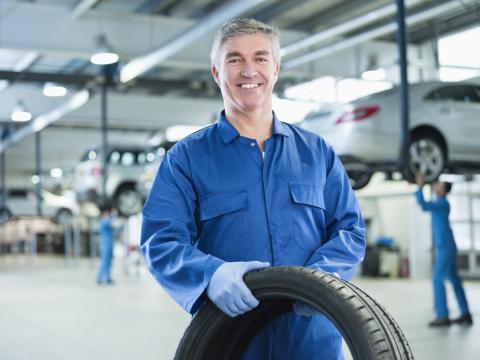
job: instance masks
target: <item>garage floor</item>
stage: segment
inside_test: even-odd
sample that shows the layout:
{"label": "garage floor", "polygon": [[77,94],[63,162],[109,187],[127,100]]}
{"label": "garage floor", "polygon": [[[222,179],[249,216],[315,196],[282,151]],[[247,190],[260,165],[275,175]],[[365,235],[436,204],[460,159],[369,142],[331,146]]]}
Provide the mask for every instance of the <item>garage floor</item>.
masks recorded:
{"label": "garage floor", "polygon": [[[7,360],[60,360],[109,359],[113,360],[132,359],[155,360],[172,359],[176,346],[189,318],[154,282],[144,269],[127,268],[125,263],[117,263],[113,273],[117,283],[112,286],[97,286],[94,281],[97,263],[85,259],[76,263],[67,263],[62,259],[38,257],[34,261],[21,257],[0,257],[0,360]],[[470,360],[477,359],[480,352],[480,282],[466,282],[467,295],[477,322],[470,328],[455,326],[444,329],[430,329],[425,325],[433,317],[430,284],[428,280],[417,281],[356,279],[356,283],[383,304],[398,321],[409,341],[416,359],[428,359],[447,360],[455,359]],[[451,298],[451,303],[456,315],[456,306]]]}

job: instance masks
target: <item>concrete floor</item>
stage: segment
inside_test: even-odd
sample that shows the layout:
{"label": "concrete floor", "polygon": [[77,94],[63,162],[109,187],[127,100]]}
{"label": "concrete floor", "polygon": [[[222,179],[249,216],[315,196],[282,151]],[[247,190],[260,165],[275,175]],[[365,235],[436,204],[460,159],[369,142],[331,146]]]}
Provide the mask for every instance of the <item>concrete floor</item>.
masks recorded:
{"label": "concrete floor", "polygon": [[[25,258],[0,256],[0,360],[52,360],[61,359],[78,360],[93,359],[117,360],[130,359],[154,360],[172,359],[177,344],[190,317],[168,297],[144,270],[127,272],[124,264],[118,263],[114,269],[115,286],[98,286],[94,283],[97,263],[86,260],[68,264],[62,259],[38,257],[32,262]],[[354,282],[383,304],[397,320],[409,341],[416,359],[449,360],[453,359],[472,360],[480,358],[480,304],[480,282],[466,282],[467,295],[477,322],[471,327],[452,326],[445,329],[430,329],[425,325],[433,316],[430,284],[428,280],[378,280],[357,278]],[[452,315],[456,315],[456,304],[450,295]]]}

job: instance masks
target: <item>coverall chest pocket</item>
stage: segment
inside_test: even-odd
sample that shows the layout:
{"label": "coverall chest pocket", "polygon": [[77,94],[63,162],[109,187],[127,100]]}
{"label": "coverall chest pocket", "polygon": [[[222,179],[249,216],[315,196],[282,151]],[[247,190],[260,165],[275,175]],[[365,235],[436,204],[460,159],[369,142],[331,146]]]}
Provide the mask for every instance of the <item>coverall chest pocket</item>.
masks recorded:
{"label": "coverall chest pocket", "polygon": [[202,235],[214,243],[220,239],[225,239],[226,235],[230,239],[240,236],[246,236],[248,208],[248,194],[245,190],[230,190],[212,193],[200,199],[200,219],[203,228]]}
{"label": "coverall chest pocket", "polygon": [[304,250],[313,251],[317,249],[322,244],[325,231],[325,205],[323,193],[324,189],[322,185],[314,185],[304,182],[289,182],[290,193],[293,204],[293,209],[292,213],[294,229],[294,238],[299,247]]}

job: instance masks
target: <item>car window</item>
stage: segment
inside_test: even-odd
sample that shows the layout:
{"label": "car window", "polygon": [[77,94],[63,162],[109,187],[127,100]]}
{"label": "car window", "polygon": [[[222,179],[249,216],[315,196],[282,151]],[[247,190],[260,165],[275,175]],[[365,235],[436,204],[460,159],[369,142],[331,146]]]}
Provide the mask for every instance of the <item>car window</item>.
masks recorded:
{"label": "car window", "polygon": [[8,191],[8,193],[7,197],[12,198],[26,198],[28,194],[28,190],[22,189],[12,189]]}
{"label": "car window", "polygon": [[465,85],[455,85],[453,86],[449,86],[437,89],[429,93],[425,98],[426,100],[443,101],[451,101],[469,103],[480,103],[480,98],[475,86]]}

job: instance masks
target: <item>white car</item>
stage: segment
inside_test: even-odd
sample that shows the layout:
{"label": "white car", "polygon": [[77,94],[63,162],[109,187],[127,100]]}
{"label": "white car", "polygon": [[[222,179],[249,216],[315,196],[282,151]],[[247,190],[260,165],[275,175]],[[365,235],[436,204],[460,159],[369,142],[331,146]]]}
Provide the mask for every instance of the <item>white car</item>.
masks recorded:
{"label": "white car", "polygon": [[[155,160],[155,154],[144,149],[137,147],[117,145],[112,145],[107,156],[108,165],[106,183],[106,196],[108,201],[111,201],[113,206],[116,207],[121,215],[129,216],[140,212],[143,206],[144,200],[142,196],[137,190],[137,183],[143,171],[145,166]],[[92,201],[98,204],[101,200],[103,171],[102,173],[101,153],[97,148],[90,149],[84,154],[74,170],[74,190],[79,201]]]}
{"label": "white car", "polygon": [[[480,170],[480,85],[464,83],[428,82],[409,85],[410,119],[409,124],[410,134],[409,155],[406,176],[411,181],[414,173],[423,172],[427,181],[435,181],[443,171],[466,173]],[[351,180],[354,189],[365,187],[374,171],[390,172],[396,170],[396,163],[399,157],[401,128],[399,86],[394,88],[359,99],[345,106],[309,113],[299,126],[323,136],[334,148],[342,160]]]}
{"label": "white car", "polygon": [[[36,216],[37,214],[36,208],[37,204],[36,194],[32,189],[20,188],[12,188],[7,190],[7,199],[4,207],[0,209],[0,222],[6,222],[10,217],[17,216]],[[45,190],[41,191],[42,201],[42,215],[53,219],[54,221],[62,223],[67,221],[73,216],[79,214],[79,208],[75,201],[65,196],[57,195]]]}

